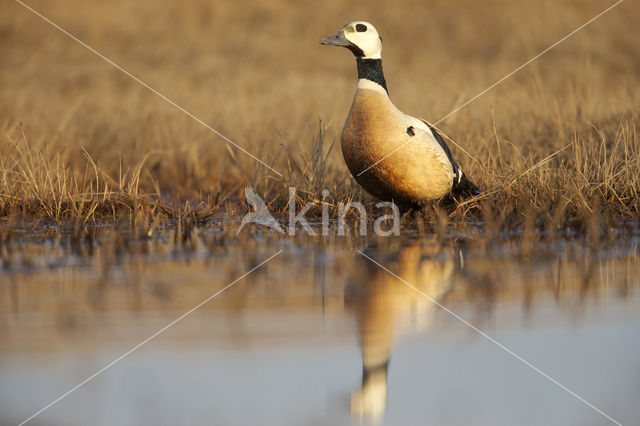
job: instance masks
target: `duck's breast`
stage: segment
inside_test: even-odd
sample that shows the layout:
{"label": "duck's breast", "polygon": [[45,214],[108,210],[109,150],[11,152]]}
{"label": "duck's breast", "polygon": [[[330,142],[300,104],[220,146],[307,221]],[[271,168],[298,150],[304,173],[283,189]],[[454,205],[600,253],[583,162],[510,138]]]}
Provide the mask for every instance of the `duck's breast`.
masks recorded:
{"label": "duck's breast", "polygon": [[[366,190],[378,198],[406,203],[419,203],[444,196],[450,191],[453,180],[453,170],[443,150],[434,138],[422,128],[423,124],[418,120],[403,113],[394,106],[386,95],[374,90],[358,89],[342,133],[341,143],[344,159],[351,173]],[[363,171],[392,152],[394,153],[358,177]]]}

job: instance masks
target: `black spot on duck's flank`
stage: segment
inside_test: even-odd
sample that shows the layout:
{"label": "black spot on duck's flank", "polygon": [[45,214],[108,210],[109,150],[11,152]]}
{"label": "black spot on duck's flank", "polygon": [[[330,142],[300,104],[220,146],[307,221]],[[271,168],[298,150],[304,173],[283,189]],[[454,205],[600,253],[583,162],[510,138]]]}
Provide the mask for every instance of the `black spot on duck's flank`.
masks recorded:
{"label": "black spot on duck's flank", "polygon": [[357,24],[356,27],[356,31],[359,32],[366,32],[367,30],[367,26],[363,24]]}
{"label": "black spot on duck's flank", "polygon": [[414,126],[410,126],[406,129],[406,133],[410,136],[415,136]]}
{"label": "black spot on duck's flank", "polygon": [[383,72],[381,59],[364,59],[360,57],[355,58],[357,62],[358,78],[361,79],[367,79],[374,82],[379,84],[388,92]]}

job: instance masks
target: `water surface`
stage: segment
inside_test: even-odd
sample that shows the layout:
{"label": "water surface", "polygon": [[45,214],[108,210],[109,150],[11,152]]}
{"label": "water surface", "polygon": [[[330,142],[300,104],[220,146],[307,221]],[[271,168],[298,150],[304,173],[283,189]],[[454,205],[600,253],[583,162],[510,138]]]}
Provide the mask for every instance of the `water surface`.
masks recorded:
{"label": "water surface", "polygon": [[232,425],[247,424],[303,425],[369,423],[397,425],[522,425],[613,424],[609,419],[478,332],[485,333],[621,424],[638,424],[640,389],[640,260],[635,237],[596,247],[580,240],[539,243],[533,251],[511,243],[489,244],[474,240],[439,243],[429,238],[319,237],[284,238],[259,232],[236,239],[213,226],[200,228],[182,242],[172,229],[148,239],[131,239],[114,228],[90,243],[68,237],[42,238],[27,235],[4,246],[0,291],[0,424],[18,424],[97,371],[180,317],[275,253],[281,253],[34,418],[29,424],[79,425],[200,424]]}

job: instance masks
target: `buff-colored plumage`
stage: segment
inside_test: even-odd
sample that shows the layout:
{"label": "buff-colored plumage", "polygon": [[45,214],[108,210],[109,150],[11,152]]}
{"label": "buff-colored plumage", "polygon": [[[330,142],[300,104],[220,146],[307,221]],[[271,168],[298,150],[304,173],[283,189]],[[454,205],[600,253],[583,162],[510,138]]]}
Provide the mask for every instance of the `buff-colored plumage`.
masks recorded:
{"label": "buff-colored plumage", "polygon": [[[447,194],[451,189],[454,177],[452,166],[443,150],[424,123],[399,111],[392,103],[384,90],[378,90],[370,84],[359,85],[341,136],[341,143],[344,159],[351,173],[363,188],[380,199],[393,200],[402,204],[418,204],[424,200],[437,199]],[[402,145],[405,146],[361,175],[359,174],[373,164]],[[412,137],[406,130],[411,126]]]}

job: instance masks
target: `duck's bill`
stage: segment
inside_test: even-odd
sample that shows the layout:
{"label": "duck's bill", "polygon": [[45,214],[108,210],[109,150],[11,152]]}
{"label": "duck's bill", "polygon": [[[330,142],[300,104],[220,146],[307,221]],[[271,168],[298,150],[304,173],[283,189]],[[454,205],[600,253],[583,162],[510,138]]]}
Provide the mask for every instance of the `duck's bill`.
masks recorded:
{"label": "duck's bill", "polygon": [[319,41],[319,43],[324,45],[339,46],[345,47],[350,45],[350,42],[345,38],[344,33],[345,32],[341,31],[331,36],[323,39]]}

